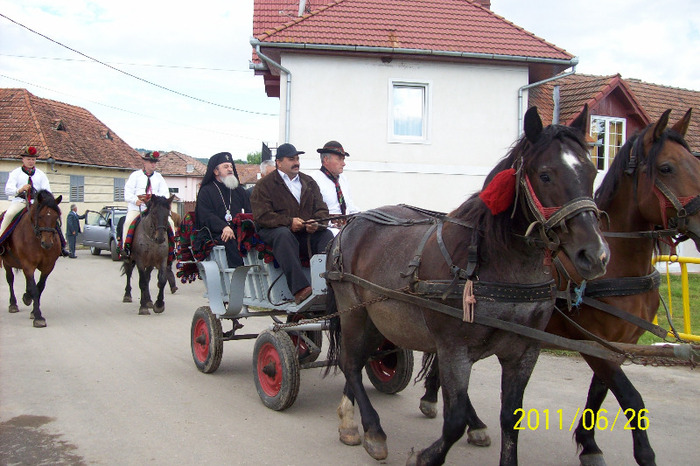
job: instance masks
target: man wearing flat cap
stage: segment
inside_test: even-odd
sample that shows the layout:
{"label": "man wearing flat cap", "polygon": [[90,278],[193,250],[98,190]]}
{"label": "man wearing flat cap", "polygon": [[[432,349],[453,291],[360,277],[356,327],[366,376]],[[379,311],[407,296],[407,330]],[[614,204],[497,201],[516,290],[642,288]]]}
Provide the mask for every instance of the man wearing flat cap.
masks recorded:
{"label": "man wearing flat cap", "polygon": [[[167,184],[161,174],[155,171],[160,155],[157,151],[149,151],[142,156],[143,162],[143,170],[136,170],[130,175],[125,184],[124,191],[124,199],[128,204],[122,232],[122,241],[126,240],[126,236],[129,227],[135,218],[139,216],[141,212],[146,210],[146,206],[147,198],[151,195],[155,195],[168,198],[170,194]],[[174,226],[170,217],[168,219],[171,227],[174,232]]]}
{"label": "man wearing flat cap", "polygon": [[294,294],[295,302],[299,304],[312,294],[310,283],[304,275],[300,259],[300,252],[308,257],[324,251],[326,246],[333,238],[332,233],[324,226],[312,220],[328,218],[328,209],[322,198],[318,185],[313,178],[300,172],[299,155],[305,152],[297,150],[292,144],[285,143],[278,147],[276,155],[276,170],[258,181],[251,195],[251,203],[259,237],[272,247],[273,254],[280,265],[286,278],[289,289]]}
{"label": "man wearing flat cap", "polygon": [[198,194],[195,212],[196,230],[207,232],[211,235],[211,239],[219,241],[224,245],[229,267],[235,268],[243,264],[239,251],[232,223],[233,218],[239,213],[251,213],[251,207],[248,192],[240,185],[236,168],[231,154],[227,152],[222,152],[216,154],[209,159],[205,176]]}
{"label": "man wearing flat cap", "polygon": [[[311,175],[317,183],[331,216],[336,215],[348,215],[356,213],[360,211],[355,205],[352,200],[348,181],[343,173],[345,164],[345,160],[350,154],[344,150],[342,145],[336,141],[329,141],[321,148],[316,150],[320,154],[322,166],[319,171],[312,172]],[[341,219],[333,222],[334,228],[329,228],[335,236],[338,233],[339,229],[345,222]]]}

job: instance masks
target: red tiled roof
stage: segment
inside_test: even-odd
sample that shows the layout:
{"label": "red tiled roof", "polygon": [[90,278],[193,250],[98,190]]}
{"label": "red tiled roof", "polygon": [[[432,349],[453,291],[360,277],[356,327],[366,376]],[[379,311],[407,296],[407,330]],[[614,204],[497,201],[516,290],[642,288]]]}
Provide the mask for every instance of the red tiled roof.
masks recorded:
{"label": "red tiled roof", "polygon": [[256,183],[257,179],[257,174],[260,173],[260,166],[257,164],[244,164],[236,163],[236,170],[238,174],[240,183],[243,185],[248,184],[252,184]]}
{"label": "red tiled roof", "polygon": [[655,121],[668,109],[673,109],[670,118],[670,125],[681,119],[689,108],[693,108],[693,112],[688,130],[685,139],[693,151],[700,152],[700,91],[677,88],[643,82],[637,79],[624,79],[626,83],[650,116],[651,120]]}
{"label": "red tiled roof", "polygon": [[321,7],[317,1],[312,2],[311,13],[298,17],[298,3],[287,0],[255,0],[254,35],[264,44],[273,43],[334,45],[340,46],[384,47],[445,52],[489,54],[562,60],[571,60],[573,55],[524,30],[476,3],[466,0],[341,0],[324,2]]}
{"label": "red tiled roof", "polygon": [[33,145],[38,148],[40,160],[52,157],[59,162],[107,167],[132,169],[139,168],[142,164],[138,153],[88,111],[82,108],[56,101],[37,97],[24,89],[4,88],[0,90],[0,121],[2,128],[0,135],[0,159],[18,158],[24,145]]}
{"label": "red tiled roof", "polygon": [[[158,171],[162,174],[168,176],[179,176],[202,177],[206,174],[207,166],[194,158],[176,151],[172,151],[162,154],[158,163]],[[188,166],[191,166],[191,170],[188,170]]]}

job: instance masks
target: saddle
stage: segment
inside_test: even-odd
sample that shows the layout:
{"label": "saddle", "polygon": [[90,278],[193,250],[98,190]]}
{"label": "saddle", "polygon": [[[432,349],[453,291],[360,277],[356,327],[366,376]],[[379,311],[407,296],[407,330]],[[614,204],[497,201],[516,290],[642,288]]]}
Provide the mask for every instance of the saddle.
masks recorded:
{"label": "saddle", "polygon": [[[4,233],[0,237],[0,246],[2,246],[7,239],[9,238],[23,216],[23,215],[28,212],[27,206],[18,213],[8,226]],[[2,212],[0,215],[0,225],[5,217],[6,212]],[[0,247],[0,255],[4,254],[5,250],[4,247]]]}

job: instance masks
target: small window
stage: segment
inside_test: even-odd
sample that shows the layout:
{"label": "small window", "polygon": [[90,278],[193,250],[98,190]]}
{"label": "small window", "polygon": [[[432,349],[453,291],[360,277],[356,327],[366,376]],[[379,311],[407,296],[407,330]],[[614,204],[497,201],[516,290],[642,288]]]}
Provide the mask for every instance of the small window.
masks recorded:
{"label": "small window", "polygon": [[65,125],[62,120],[58,119],[57,119],[53,121],[53,126],[54,130],[59,131],[65,131]]}
{"label": "small window", "polygon": [[591,119],[590,134],[596,140],[590,157],[598,170],[604,172],[608,170],[611,165],[614,158],[622,146],[626,138],[626,119],[592,115]]}
{"label": "small window", "polygon": [[5,192],[5,186],[7,183],[9,176],[9,172],[0,171],[0,200],[8,200],[8,197]]}
{"label": "small window", "polygon": [[84,176],[74,175],[70,175],[70,202],[84,202]]}
{"label": "small window", "polygon": [[389,142],[396,142],[423,143],[428,141],[430,98],[430,88],[428,83],[416,83],[400,81],[391,81],[389,101]]}
{"label": "small window", "polygon": [[126,179],[122,178],[114,178],[114,202],[121,202],[125,201],[124,197],[125,185]]}
{"label": "small window", "polygon": [[179,193],[179,188],[169,188],[169,193],[171,194],[175,194]]}

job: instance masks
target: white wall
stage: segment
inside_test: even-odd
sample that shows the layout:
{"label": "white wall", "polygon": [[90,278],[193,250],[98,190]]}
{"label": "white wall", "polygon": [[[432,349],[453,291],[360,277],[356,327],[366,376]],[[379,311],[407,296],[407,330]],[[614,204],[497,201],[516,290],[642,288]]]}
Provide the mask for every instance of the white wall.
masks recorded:
{"label": "white wall", "polygon": [[[305,55],[287,53],[282,56],[281,64],[292,72],[292,81],[290,142],[307,153],[302,156],[302,171],[309,171],[320,166],[316,149],[331,139],[340,141],[351,155],[347,160],[346,172],[352,184],[355,201],[359,207],[365,209],[387,204],[406,203],[441,211],[452,210],[482,185],[483,179],[516,139],[518,133],[517,90],[528,82],[527,67],[473,65],[397,60],[385,64],[378,58],[352,58]],[[388,102],[391,79],[430,82],[432,96],[429,139],[425,144],[388,143]],[[283,77],[281,81],[280,117],[280,141],[284,141],[286,81]]]}

